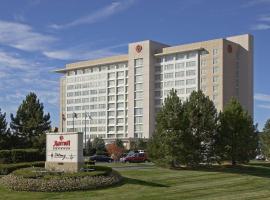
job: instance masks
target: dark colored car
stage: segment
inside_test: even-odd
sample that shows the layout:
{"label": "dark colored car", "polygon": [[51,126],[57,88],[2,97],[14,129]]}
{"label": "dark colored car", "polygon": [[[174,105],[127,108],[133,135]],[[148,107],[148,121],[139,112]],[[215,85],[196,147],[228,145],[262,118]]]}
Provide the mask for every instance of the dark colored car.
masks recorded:
{"label": "dark colored car", "polygon": [[145,162],[149,161],[146,154],[144,153],[135,153],[132,155],[128,156],[123,159],[124,162]]}
{"label": "dark colored car", "polygon": [[113,160],[113,159],[105,155],[93,155],[95,156],[90,156],[90,158],[88,158],[92,161],[99,162],[112,162]]}

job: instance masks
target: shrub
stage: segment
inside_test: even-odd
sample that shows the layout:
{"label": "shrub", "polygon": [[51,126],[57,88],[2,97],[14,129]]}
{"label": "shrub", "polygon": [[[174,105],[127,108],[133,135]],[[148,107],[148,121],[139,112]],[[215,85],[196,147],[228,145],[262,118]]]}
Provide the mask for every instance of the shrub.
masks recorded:
{"label": "shrub", "polygon": [[18,169],[29,167],[44,167],[44,162],[42,161],[38,161],[40,162],[31,162],[25,163],[9,164],[0,164],[0,175],[6,175]]}
{"label": "shrub", "polygon": [[71,191],[76,190],[97,189],[95,188],[105,187],[119,183],[122,179],[121,175],[110,168],[101,166],[93,166],[97,171],[89,172],[68,173],[54,172],[47,171],[43,168],[35,168],[35,172],[32,168],[17,170],[10,174],[0,179],[0,183],[9,189],[20,191],[29,191],[52,192]]}
{"label": "shrub", "polygon": [[10,150],[0,150],[0,163],[11,163],[28,162],[45,160],[44,155],[43,156],[39,149],[14,149]]}

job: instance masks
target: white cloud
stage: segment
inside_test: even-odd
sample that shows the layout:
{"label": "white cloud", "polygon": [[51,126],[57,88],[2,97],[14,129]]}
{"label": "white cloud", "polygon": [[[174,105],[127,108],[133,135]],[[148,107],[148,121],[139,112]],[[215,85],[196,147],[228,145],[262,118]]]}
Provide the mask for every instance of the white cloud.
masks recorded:
{"label": "white cloud", "polygon": [[88,51],[90,50],[86,50],[80,46],[79,48],[73,47],[75,48],[62,50],[48,51],[44,51],[43,54],[48,57],[53,59],[66,60],[86,60],[93,59],[110,56],[116,55],[120,54],[112,50],[114,49],[128,45],[125,43],[123,44],[115,45],[94,50]]}
{"label": "white cloud", "polygon": [[261,16],[259,19],[259,21],[270,22],[270,16],[268,16],[264,15],[266,16]]}
{"label": "white cloud", "polygon": [[254,25],[250,28],[253,30],[266,30],[270,29],[270,24],[266,24],[261,23]]}
{"label": "white cloud", "polygon": [[16,69],[25,70],[29,69],[30,68],[34,67],[32,63],[25,59],[19,57],[13,54],[8,53],[4,51],[0,50],[0,62],[1,66],[5,68],[7,67]]}
{"label": "white cloud", "polygon": [[27,51],[35,51],[47,49],[50,44],[55,41],[56,41],[56,38],[52,36],[47,35],[36,32],[32,29],[32,27],[26,24],[15,22],[9,22],[0,20],[0,44]]}
{"label": "white cloud", "polygon": [[245,5],[244,3],[243,6],[244,7],[249,7],[261,4],[266,4],[270,3],[270,0],[249,0],[251,1],[246,1]]}
{"label": "white cloud", "polygon": [[114,2],[109,5],[105,7],[100,9],[93,13],[74,20],[68,23],[64,24],[53,24],[49,26],[54,29],[59,29],[68,28],[80,25],[87,24],[92,24],[105,19],[130,7],[134,2],[134,0],[122,0],[124,1],[120,1]]}
{"label": "white cloud", "polygon": [[270,105],[264,104],[260,104],[256,107],[267,109],[270,109]]}
{"label": "white cloud", "polygon": [[254,95],[254,99],[258,101],[265,101],[270,102],[270,95],[267,94],[257,93]]}

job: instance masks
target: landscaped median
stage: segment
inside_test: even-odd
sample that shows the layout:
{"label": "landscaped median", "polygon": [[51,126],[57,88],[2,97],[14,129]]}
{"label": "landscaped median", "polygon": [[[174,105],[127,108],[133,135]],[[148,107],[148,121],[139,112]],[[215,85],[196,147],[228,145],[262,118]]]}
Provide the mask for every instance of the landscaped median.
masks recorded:
{"label": "landscaped median", "polygon": [[86,171],[75,173],[69,173],[48,171],[43,168],[25,168],[16,170],[0,179],[0,184],[9,189],[17,191],[28,191],[51,192],[73,191],[76,190],[85,190],[111,186],[121,182],[122,178],[120,174],[109,167],[103,166],[91,166],[88,171],[84,172]]}

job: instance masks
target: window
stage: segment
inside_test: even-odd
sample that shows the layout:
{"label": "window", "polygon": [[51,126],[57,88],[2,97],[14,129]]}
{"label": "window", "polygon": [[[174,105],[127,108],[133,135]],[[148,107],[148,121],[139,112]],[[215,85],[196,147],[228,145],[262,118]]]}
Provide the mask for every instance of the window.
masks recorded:
{"label": "window", "polygon": [[213,55],[217,55],[218,53],[218,49],[214,48],[213,51]]}
{"label": "window", "polygon": [[213,69],[213,74],[215,74],[219,72],[219,66],[214,66]]}
{"label": "window", "polygon": [[175,72],[175,76],[176,78],[180,77],[184,77],[185,75],[185,71],[181,71],[179,72]]}
{"label": "window", "polygon": [[141,67],[136,67],[135,70],[135,75],[142,74],[143,72],[143,68]]}
{"label": "window", "polygon": [[113,111],[108,111],[108,115],[109,117],[113,117],[115,114],[115,112]]}
{"label": "window", "polygon": [[117,116],[123,116],[124,115],[124,111],[117,111]]}
{"label": "window", "polygon": [[143,117],[136,117],[135,116],[134,121],[135,124],[142,123],[143,123]]}
{"label": "window", "polygon": [[175,70],[180,70],[185,68],[185,63],[183,62],[181,63],[176,63],[175,66]]}
{"label": "window", "polygon": [[135,84],[135,91],[140,90],[144,89],[143,88],[143,84],[142,83],[139,83]]}
{"label": "window", "polygon": [[134,101],[135,107],[143,107],[143,101],[141,100],[136,100]]}
{"label": "window", "polygon": [[180,89],[176,90],[177,92],[177,94],[185,94],[185,89]]}
{"label": "window", "polygon": [[117,124],[119,124],[124,123],[124,119],[122,118],[118,118],[117,120]]}
{"label": "window", "polygon": [[113,103],[109,103],[108,106],[109,109],[115,108],[115,104]]}
{"label": "window", "polygon": [[216,83],[219,81],[219,77],[218,76],[214,76],[213,78],[213,82]]}
{"label": "window", "polygon": [[217,92],[218,90],[218,85],[214,85],[213,88],[213,92]]}
{"label": "window", "polygon": [[164,82],[164,86],[167,87],[173,87],[174,85],[174,81],[166,81],[168,82]]}
{"label": "window", "polygon": [[143,92],[142,91],[140,92],[135,92],[134,96],[136,100],[137,99],[142,99],[143,97]]}
{"label": "window", "polygon": [[163,76],[161,74],[157,74],[156,76],[155,74],[155,80],[163,80]]}
{"label": "window", "polygon": [[177,54],[176,56],[176,60],[180,60],[185,59],[186,55],[187,54]]}
{"label": "window", "polygon": [[112,126],[109,126],[108,129],[109,132],[116,130],[114,128],[116,127]]}
{"label": "window", "polygon": [[134,111],[135,111],[135,115],[142,115],[143,113],[143,109],[141,108],[135,108]]}
{"label": "window", "polygon": [[122,131],[123,131],[124,127],[123,129],[123,126],[117,126],[116,129],[117,127],[117,132]]}
{"label": "window", "polygon": [[124,83],[124,79],[121,79],[117,80],[117,85],[123,85]]}
{"label": "window", "polygon": [[136,60],[135,58],[134,63],[135,66],[139,66],[143,65],[143,59],[141,58],[137,59]]}
{"label": "window", "polygon": [[155,88],[159,89],[162,88],[163,88],[163,83],[155,83]]}
{"label": "window", "polygon": [[185,85],[185,81],[183,80],[178,80],[176,81],[175,82],[175,86],[184,86]]}
{"label": "window", "polygon": [[191,76],[196,75],[196,70],[187,70],[186,72],[186,76]]}
{"label": "window", "polygon": [[123,108],[124,107],[124,103],[122,101],[121,103],[117,103],[117,108]]}
{"label": "window", "polygon": [[138,124],[140,125],[135,125],[134,127],[135,131],[143,131],[143,127],[142,124]]}
{"label": "window", "polygon": [[169,55],[165,57],[165,61],[167,62],[172,61],[174,60],[174,56],[173,55]]}
{"label": "window", "polygon": [[115,122],[115,120],[113,119],[109,119],[108,122],[108,124],[114,124]]}
{"label": "window", "polygon": [[187,59],[195,58],[197,54],[196,52],[191,52],[187,54]]}
{"label": "window", "polygon": [[174,64],[166,64],[168,65],[164,65],[164,70],[173,70],[174,68]]}
{"label": "window", "polygon": [[201,84],[205,84],[206,82],[206,77],[202,76],[204,77],[201,77]]}
{"label": "window", "polygon": [[115,101],[115,96],[108,96],[108,101]]}
{"label": "window", "polygon": [[121,72],[117,72],[117,77],[123,77],[124,75],[124,71],[119,71]]}
{"label": "window", "polygon": [[201,69],[201,74],[204,75],[206,74],[206,69],[204,68]]}
{"label": "window", "polygon": [[196,90],[195,86],[194,88],[186,88],[186,93],[188,94],[195,90]]}
{"label": "window", "polygon": [[112,72],[108,74],[108,78],[110,79],[115,78],[115,74],[116,73]]}
{"label": "window", "polygon": [[174,73],[173,72],[171,73],[165,73],[164,76],[165,79],[169,79],[174,77]]}
{"label": "window", "polygon": [[124,100],[124,95],[117,95],[117,101],[121,101]]}
{"label": "window", "polygon": [[123,93],[124,91],[124,87],[118,87],[117,89],[117,93]]}
{"label": "window", "polygon": [[218,62],[218,58],[213,58],[213,64],[217,64]]}
{"label": "window", "polygon": [[196,84],[194,83],[196,83],[196,79],[187,79],[186,81],[186,85]]}
{"label": "window", "polygon": [[135,77],[135,82],[137,83],[138,82],[142,82],[143,80],[143,76],[142,75],[138,75],[136,76]]}
{"label": "window", "polygon": [[201,65],[202,67],[206,66],[207,62],[205,59],[202,59],[201,61]]}
{"label": "window", "polygon": [[109,94],[111,94],[115,93],[115,88],[109,88],[108,91]]}
{"label": "window", "polygon": [[189,61],[191,62],[186,62],[186,67],[192,67],[196,66],[196,61]]}

